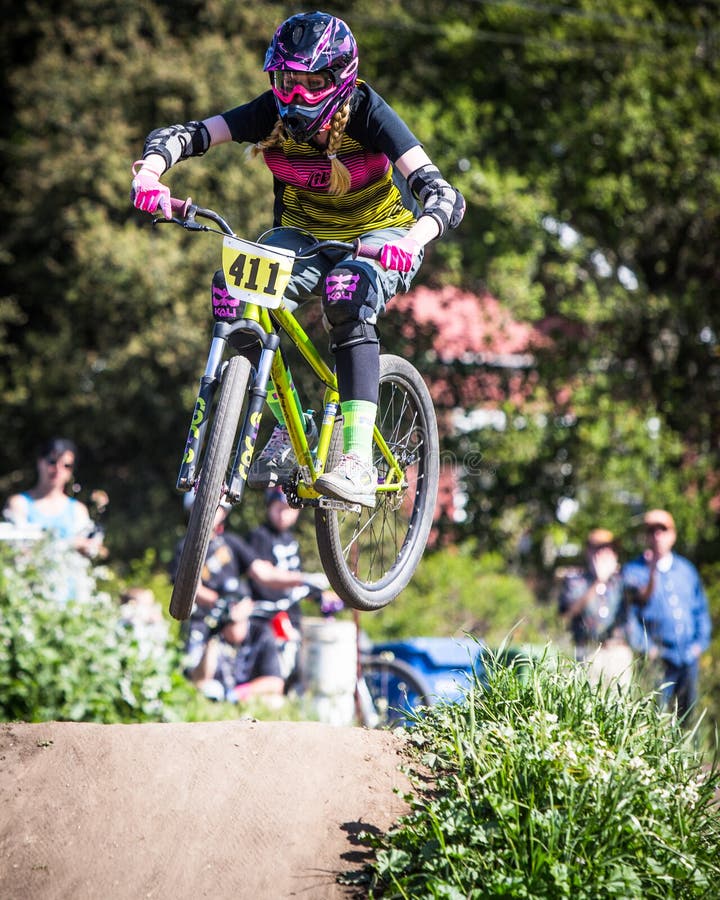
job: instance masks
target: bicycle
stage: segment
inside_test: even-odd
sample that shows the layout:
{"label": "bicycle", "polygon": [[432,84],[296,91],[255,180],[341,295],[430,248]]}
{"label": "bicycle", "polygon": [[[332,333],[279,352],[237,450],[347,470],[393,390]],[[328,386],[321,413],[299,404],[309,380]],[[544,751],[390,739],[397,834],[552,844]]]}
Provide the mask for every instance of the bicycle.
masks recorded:
{"label": "bicycle", "polygon": [[[217,508],[221,500],[237,506],[242,499],[260,425],[269,382],[277,393],[298,466],[292,477],[282,485],[291,506],[314,509],[316,536],[321,563],[333,589],[348,607],[375,611],[391,602],[409,582],[424,552],[435,509],[439,472],[439,443],[433,402],[421,375],[405,358],[381,354],[378,413],[374,430],[373,461],[378,470],[377,502],[374,509],[320,495],[312,486],[324,469],[334,467],[342,452],[342,426],[338,420],[339,398],[335,376],[283,299],[295,258],[308,258],[324,250],[376,259],[379,250],[356,241],[315,240],[298,253],[238,237],[224,218],[213,210],[172,198],[173,218],[154,218],[154,224],[175,224],[189,230],[223,235],[222,262],[229,296],[228,305],[212,311],[215,319],[209,352],[197,395],[177,481],[179,492],[196,491],[170,604],[170,614],[181,621],[190,615]],[[313,373],[323,394],[323,412],[316,449],[310,450],[302,415],[293,399],[288,368],[279,349],[283,338],[290,341]],[[244,354],[249,336],[260,349],[259,360],[254,366]],[[198,217],[213,222],[212,226],[197,221]]]}
{"label": "bicycle", "polygon": [[430,687],[422,676],[407,663],[394,657],[390,652],[375,653],[371,652],[360,652],[358,659],[358,676],[355,695],[356,716],[358,724],[371,728],[392,728],[408,725],[420,707],[428,707],[433,704]]}

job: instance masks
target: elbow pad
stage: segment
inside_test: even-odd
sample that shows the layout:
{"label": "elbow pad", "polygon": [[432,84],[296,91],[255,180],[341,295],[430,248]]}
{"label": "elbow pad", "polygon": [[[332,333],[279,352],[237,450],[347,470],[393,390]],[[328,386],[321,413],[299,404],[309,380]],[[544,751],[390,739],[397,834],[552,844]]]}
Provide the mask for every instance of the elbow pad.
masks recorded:
{"label": "elbow pad", "polygon": [[456,228],[462,220],[465,210],[465,201],[461,194],[444,179],[438,169],[431,165],[425,165],[411,173],[407,180],[410,189],[422,206],[423,214],[431,217],[438,223],[440,230],[438,237],[442,236],[449,228]]}
{"label": "elbow pad", "polygon": [[143,158],[151,154],[159,154],[164,158],[167,169],[179,161],[190,157],[203,155],[208,149],[210,145],[210,135],[204,123],[197,121],[191,121],[181,125],[172,125],[157,129],[151,132],[146,139],[143,152]]}

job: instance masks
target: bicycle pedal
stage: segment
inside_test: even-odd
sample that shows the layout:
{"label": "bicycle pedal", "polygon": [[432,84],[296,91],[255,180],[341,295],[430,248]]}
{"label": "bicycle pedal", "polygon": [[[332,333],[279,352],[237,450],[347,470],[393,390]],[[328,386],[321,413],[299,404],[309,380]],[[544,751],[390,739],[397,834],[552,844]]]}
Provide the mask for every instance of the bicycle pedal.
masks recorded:
{"label": "bicycle pedal", "polygon": [[358,503],[351,503],[333,498],[323,496],[317,500],[317,504],[320,508],[359,513],[362,511],[362,505]]}

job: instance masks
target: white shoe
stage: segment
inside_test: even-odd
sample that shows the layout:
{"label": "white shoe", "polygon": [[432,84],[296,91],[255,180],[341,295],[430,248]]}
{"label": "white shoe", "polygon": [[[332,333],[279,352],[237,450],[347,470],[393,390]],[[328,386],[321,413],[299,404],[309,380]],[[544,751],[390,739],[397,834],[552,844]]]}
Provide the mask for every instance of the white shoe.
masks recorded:
{"label": "white shoe", "polygon": [[315,481],[314,487],[319,493],[338,499],[372,508],[376,505],[376,491],[378,483],[378,476],[377,469],[364,461],[356,453],[348,453],[341,456],[340,460],[333,470],[322,475]]}

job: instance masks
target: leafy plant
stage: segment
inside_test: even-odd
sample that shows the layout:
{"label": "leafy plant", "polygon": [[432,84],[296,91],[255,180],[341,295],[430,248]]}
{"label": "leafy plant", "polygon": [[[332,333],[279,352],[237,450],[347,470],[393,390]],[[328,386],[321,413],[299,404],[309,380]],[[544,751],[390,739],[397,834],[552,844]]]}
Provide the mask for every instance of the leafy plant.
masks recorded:
{"label": "leafy plant", "polygon": [[121,624],[118,607],[109,594],[98,588],[97,577],[77,554],[49,541],[18,552],[5,547],[0,548],[0,719],[42,721],[54,719],[90,722],[138,722],[174,719],[190,691],[179,674],[178,651],[173,642],[157,644],[150,653],[133,629]]}
{"label": "leafy plant", "polygon": [[627,898],[705,897],[712,896],[720,873],[717,850],[720,833],[720,813],[712,801],[719,772],[704,770],[691,740],[668,714],[661,713],[653,696],[628,696],[611,687],[591,687],[580,667],[549,660],[523,661],[522,666],[492,666],[487,690],[475,683],[464,703],[435,707],[414,725],[409,746],[414,747],[411,773],[418,793],[408,796],[412,811],[386,836],[364,835],[377,852],[371,875],[371,896],[418,898],[550,897],[589,900],[608,897]]}
{"label": "leafy plant", "polygon": [[362,626],[371,638],[396,639],[420,635],[455,636],[470,633],[493,645],[499,645],[511,631],[513,642],[546,641],[551,612],[538,605],[531,590],[521,578],[508,572],[504,561],[496,554],[478,555],[474,541],[467,541],[460,545],[449,547],[425,556],[412,580],[400,597],[386,608],[362,618]]}
{"label": "leafy plant", "polygon": [[[241,706],[209,701],[182,676],[181,641],[177,622],[168,622],[152,635],[135,629],[121,616],[119,606],[113,599],[127,585],[109,568],[93,569],[77,554],[62,548],[57,542],[48,541],[17,550],[0,544],[0,721],[33,721],[64,720],[109,723],[132,723],[156,721],[217,721],[249,716],[264,720],[299,720],[311,717],[302,702],[284,697],[281,705],[265,703],[261,698]],[[148,572],[155,559],[152,553],[130,566],[131,584],[148,586],[167,609],[168,578]]]}

